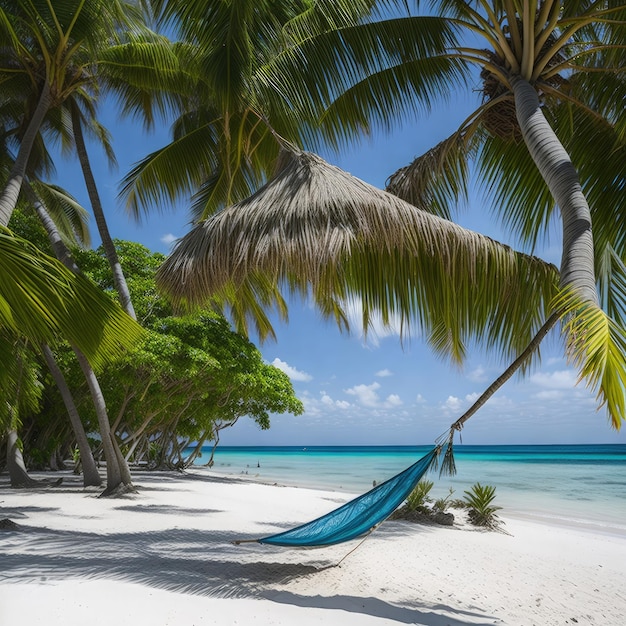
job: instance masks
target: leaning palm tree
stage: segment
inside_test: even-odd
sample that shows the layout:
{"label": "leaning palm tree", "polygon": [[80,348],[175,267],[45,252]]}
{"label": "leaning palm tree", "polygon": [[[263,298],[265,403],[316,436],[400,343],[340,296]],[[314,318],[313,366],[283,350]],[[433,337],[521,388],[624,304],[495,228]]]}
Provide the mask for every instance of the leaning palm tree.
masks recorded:
{"label": "leaning palm tree", "polygon": [[[293,29],[294,42],[265,68],[263,98],[270,112],[289,102],[294,117],[311,121],[301,138],[311,140],[313,132],[335,146],[378,124],[389,128],[402,114],[422,112],[438,97],[482,80],[482,98],[475,113],[445,142],[415,165],[391,178],[390,190],[406,197],[422,210],[451,210],[462,195],[470,163],[496,198],[508,222],[533,243],[557,206],[563,223],[563,253],[559,276],[561,290],[547,308],[530,309],[531,298],[517,316],[530,311],[538,330],[538,318],[555,312],[566,330],[569,352],[584,379],[596,389],[616,429],[626,417],[625,290],[625,224],[608,226],[623,209],[624,101],[626,89],[623,72],[626,5],[619,2],[462,1],[432,2],[433,14],[365,20],[360,24],[309,36],[305,29]],[[459,328],[471,328],[472,336],[512,354],[518,350],[519,323],[511,310],[490,309],[501,324],[493,326],[489,318],[458,306],[457,299],[442,281],[440,309],[432,309],[421,296],[430,279],[428,263],[409,265],[420,248],[435,250],[432,238],[445,242],[445,227],[426,232],[415,220],[407,226],[414,241],[405,233],[400,239],[383,221],[351,222],[342,211],[345,194],[335,186],[339,177],[328,176],[328,185],[317,199],[338,221],[321,230],[318,211],[306,211],[309,201],[281,204],[289,212],[278,215],[265,196],[257,196],[198,226],[176,250],[161,274],[163,283],[174,290],[173,279],[201,274],[178,298],[199,300],[219,286],[209,274],[222,264],[238,286],[261,273],[275,282],[312,283],[314,292],[375,294],[378,303],[391,300],[408,319],[416,317],[442,350],[459,355]],[[467,248],[456,239],[442,244],[437,252],[443,259],[463,255],[479,301],[493,302],[500,296],[476,269],[476,248]],[[283,190],[305,189],[310,183],[302,155],[299,167],[279,173]],[[353,229],[352,249],[343,248],[333,266],[324,247],[348,227]],[[539,285],[540,276],[521,272],[514,278],[520,290]],[[593,138],[598,136],[607,154],[600,166]],[[240,227],[256,202],[254,228]],[[587,196],[591,198],[598,236],[594,239]],[[289,263],[277,253],[277,242],[283,243]],[[333,277],[325,277],[321,262],[334,269]],[[377,227],[386,248],[370,235]],[[414,284],[412,297],[406,297],[408,280]],[[573,165],[570,152],[579,158],[578,171]],[[367,198],[357,199],[360,207],[368,205]],[[207,261],[207,251],[221,259]]]}
{"label": "leaning palm tree", "polygon": [[[83,135],[85,123],[106,143],[106,133],[95,121],[95,102],[99,86],[99,55],[121,47],[143,28],[137,3],[124,1],[80,0],[53,4],[45,0],[29,0],[25,2],[8,1],[0,3],[0,34],[3,44],[0,54],[0,75],[5,93],[1,116],[3,122],[20,121],[10,135],[18,147],[16,157],[0,200],[0,224],[6,224],[15,207],[28,170],[34,171],[39,158],[45,155],[44,132],[56,132],[64,141],[71,133],[84,174],[98,227],[114,273],[116,287],[125,310],[134,319],[134,312],[123,273],[106,222],[90,167]],[[107,490],[115,490],[120,483],[130,484],[130,474],[111,436],[105,404],[93,370],[86,355],[78,348],[76,352],[97,405],[107,462]]]}
{"label": "leaning palm tree", "polygon": [[[48,1],[29,0],[25,2],[5,1],[0,6],[0,34],[3,44],[0,60],[0,74],[7,99],[13,102],[12,116],[22,118],[13,136],[19,145],[14,165],[0,198],[0,224],[6,225],[16,204],[29,161],[33,159],[33,148],[42,141],[39,131],[72,128],[75,145],[84,175],[99,231],[114,273],[116,285],[123,306],[132,318],[134,314],[127,287],[106,222],[91,170],[83,137],[83,125],[94,120],[95,106],[93,102],[99,86],[99,59],[102,53],[120,45],[127,31],[133,33],[144,28],[137,4],[123,0],[108,2],[101,0],[73,0],[53,5]],[[93,126],[107,149],[105,131],[94,121]],[[23,102],[21,112],[15,105]]]}
{"label": "leaning palm tree", "polygon": [[14,392],[23,388],[19,381],[31,379],[21,377],[18,356],[11,346],[21,345],[25,337],[31,345],[54,345],[62,340],[69,341],[84,357],[90,368],[96,367],[134,343],[141,334],[141,328],[129,317],[105,294],[83,277],[75,274],[25,241],[16,237],[5,228],[0,233],[0,265],[3,270],[3,279],[0,283],[0,333],[4,338],[0,347],[0,359],[2,363],[0,379],[0,394],[7,400],[15,398],[16,402],[4,426],[8,429],[9,453],[16,455],[17,460],[12,466],[15,472],[21,471],[18,483],[26,482],[25,469],[20,465],[15,427],[18,420],[19,397]]}

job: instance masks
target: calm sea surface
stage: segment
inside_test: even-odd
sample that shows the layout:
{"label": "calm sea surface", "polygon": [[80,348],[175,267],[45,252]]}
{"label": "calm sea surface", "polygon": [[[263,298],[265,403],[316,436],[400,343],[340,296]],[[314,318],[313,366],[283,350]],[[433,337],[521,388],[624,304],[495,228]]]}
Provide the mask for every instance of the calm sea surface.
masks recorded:
{"label": "calm sea surface", "polygon": [[[431,493],[435,497],[443,497],[453,488],[455,497],[462,498],[463,492],[477,482],[496,487],[496,503],[503,508],[501,514],[522,518],[528,516],[548,522],[564,522],[626,535],[626,444],[609,445],[455,446],[457,475],[440,477],[433,471],[427,477],[436,483]],[[382,482],[404,469],[429,451],[432,447],[394,446],[312,447],[218,447],[213,470],[219,473],[243,476],[266,482],[360,493],[372,487],[373,481]],[[206,462],[210,453],[208,449],[196,463]]]}

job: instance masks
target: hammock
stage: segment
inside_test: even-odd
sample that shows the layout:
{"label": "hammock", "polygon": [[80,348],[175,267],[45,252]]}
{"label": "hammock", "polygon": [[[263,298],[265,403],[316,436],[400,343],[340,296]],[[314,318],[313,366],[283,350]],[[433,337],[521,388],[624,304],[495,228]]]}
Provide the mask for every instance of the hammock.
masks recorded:
{"label": "hammock", "polygon": [[[425,456],[399,474],[378,485],[369,491],[325,515],[288,531],[251,541],[269,545],[310,547],[327,546],[337,544],[357,538],[370,532],[393,513],[405,500],[436,459],[440,450],[438,446]],[[233,542],[237,544],[248,542],[247,540]]]}

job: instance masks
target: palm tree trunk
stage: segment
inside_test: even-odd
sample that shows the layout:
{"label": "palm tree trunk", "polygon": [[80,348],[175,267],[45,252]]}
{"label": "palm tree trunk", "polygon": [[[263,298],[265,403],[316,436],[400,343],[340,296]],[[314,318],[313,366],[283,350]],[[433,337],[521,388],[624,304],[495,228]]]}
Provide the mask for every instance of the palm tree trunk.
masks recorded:
{"label": "palm tree trunk", "polygon": [[7,430],[7,465],[11,486],[14,488],[29,487],[37,484],[37,482],[29,476],[25,466],[19,442],[18,432],[14,429]]}
{"label": "palm tree trunk", "polygon": [[539,171],[546,182],[561,212],[563,228],[563,249],[560,272],[562,286],[573,286],[582,299],[598,305],[599,301],[596,286],[591,215],[587,201],[582,191],[577,172],[568,154],[547,121],[540,107],[537,93],[530,83],[521,77],[515,77],[512,81],[517,117],[525,143]]}
{"label": "palm tree trunk", "polygon": [[103,247],[113,273],[114,284],[122,306],[129,316],[136,320],[136,314],[133,307],[128,287],[113,241],[110,234],[93,174],[91,168],[82,130],[80,115],[77,107],[73,103],[72,110],[72,125],[76,148],[97,227],[101,238]]}
{"label": "palm tree trunk", "polygon": [[90,445],[77,409],[70,390],[63,374],[57,363],[51,350],[48,345],[42,345],[43,354],[52,376],[58,388],[66,408],[74,433],[79,450],[83,473],[83,484],[85,487],[90,486],[101,486],[102,480],[97,468]]}
{"label": "palm tree trunk", "polygon": [[[107,467],[107,485],[103,495],[108,495],[123,491],[130,491],[134,490],[128,465],[117,449],[114,434],[111,429],[105,400],[100,386],[94,371],[86,357],[76,348],[76,347],[72,347],[88,385],[96,413]],[[43,225],[46,230],[54,252],[67,268],[75,272],[79,270],[61,238],[54,222],[50,217],[45,208],[31,190],[33,203]]]}
{"label": "palm tree trunk", "polygon": [[87,382],[96,412],[106,462],[107,478],[107,484],[104,495],[108,495],[114,492],[123,484],[121,467],[113,444],[106,403],[96,376],[87,359],[80,351],[75,349],[75,351],[79,364]]}
{"label": "palm tree trunk", "polygon": [[46,81],[42,89],[38,104],[21,141],[17,157],[9,175],[8,181],[0,197],[0,226],[7,226],[18,199],[33,144],[41,126],[43,120],[50,107],[51,101],[50,84]]}

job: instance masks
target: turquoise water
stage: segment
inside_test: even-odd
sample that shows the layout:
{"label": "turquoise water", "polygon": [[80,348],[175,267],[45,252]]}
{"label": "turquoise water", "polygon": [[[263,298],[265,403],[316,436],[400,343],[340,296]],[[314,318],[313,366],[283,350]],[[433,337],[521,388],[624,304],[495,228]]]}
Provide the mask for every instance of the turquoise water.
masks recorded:
{"label": "turquoise water", "polygon": [[[455,497],[463,498],[463,492],[477,482],[496,486],[496,504],[503,507],[502,514],[514,517],[530,517],[548,522],[563,522],[626,534],[626,445],[455,446],[457,474],[452,477],[431,473],[427,477],[435,482],[433,497],[445,497],[452,487]],[[266,482],[360,493],[370,489],[374,481],[381,482],[402,470],[429,451],[431,447],[397,446],[314,447],[221,447],[216,450],[213,470],[221,474],[238,475]],[[208,450],[203,457],[208,459]]]}

